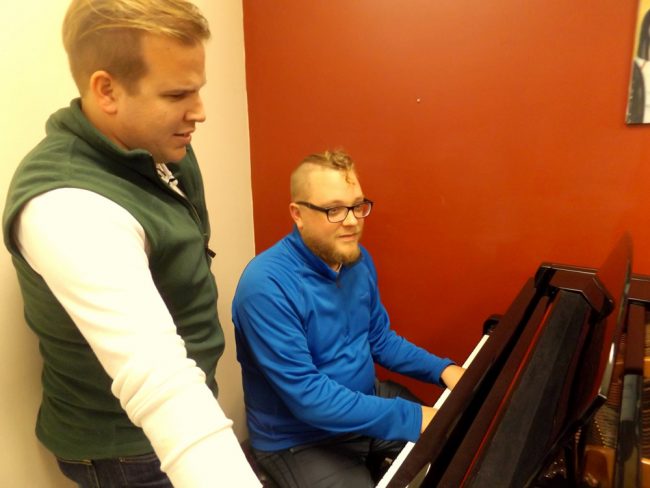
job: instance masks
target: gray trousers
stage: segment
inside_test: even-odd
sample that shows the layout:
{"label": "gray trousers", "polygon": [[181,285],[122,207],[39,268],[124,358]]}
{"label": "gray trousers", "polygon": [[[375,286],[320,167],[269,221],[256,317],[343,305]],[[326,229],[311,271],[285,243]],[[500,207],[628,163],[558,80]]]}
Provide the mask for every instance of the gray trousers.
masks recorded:
{"label": "gray trousers", "polygon": [[[282,488],[373,488],[383,474],[385,458],[394,459],[405,445],[405,441],[386,441],[356,434],[344,434],[306,445],[296,446],[286,450],[270,452],[253,449],[253,455],[258,465],[273,482],[264,486],[275,486]],[[419,403],[423,403],[406,388],[392,381],[376,382],[375,392],[377,396],[388,398],[401,397]]]}

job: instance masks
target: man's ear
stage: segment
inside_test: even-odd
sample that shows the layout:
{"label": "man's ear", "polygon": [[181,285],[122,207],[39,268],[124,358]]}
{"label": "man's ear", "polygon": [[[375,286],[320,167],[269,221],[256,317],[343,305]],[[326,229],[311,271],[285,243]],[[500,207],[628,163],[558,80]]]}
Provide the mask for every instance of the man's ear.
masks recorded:
{"label": "man's ear", "polygon": [[91,75],[89,85],[89,95],[94,98],[96,106],[106,113],[112,115],[116,113],[118,108],[118,101],[122,91],[121,85],[106,71],[102,70],[98,70]]}
{"label": "man's ear", "polygon": [[289,211],[292,218],[299,230],[301,230],[303,225],[302,220],[300,207],[297,204],[293,202],[289,204]]}

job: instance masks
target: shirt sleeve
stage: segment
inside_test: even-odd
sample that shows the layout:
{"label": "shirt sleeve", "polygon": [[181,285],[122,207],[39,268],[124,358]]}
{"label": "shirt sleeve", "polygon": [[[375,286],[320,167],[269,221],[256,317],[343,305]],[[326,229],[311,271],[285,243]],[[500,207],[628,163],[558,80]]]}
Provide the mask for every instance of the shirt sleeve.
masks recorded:
{"label": "shirt sleeve", "polygon": [[[400,398],[388,399],[353,391],[324,374],[315,366],[304,331],[301,319],[296,310],[301,307],[289,298],[297,296],[299,292],[268,283],[263,288],[258,277],[249,275],[237,290],[241,294],[234,311],[235,320],[257,365],[287,407],[297,419],[319,429],[336,433],[353,432],[387,440],[415,440],[419,437],[422,419],[421,405]],[[250,293],[242,290],[247,288],[246,280],[252,280],[250,288],[258,291]]]}
{"label": "shirt sleeve", "polygon": [[80,189],[64,188],[42,194],[26,204],[14,227],[14,235],[20,252],[32,268],[40,274],[87,340],[101,364],[113,380],[112,390],[133,423],[143,428],[172,483],[179,488],[211,487],[223,484],[248,487],[261,487],[241,450],[231,427],[233,422],[227,418],[206,384],[204,373],[187,355],[182,338],[177,334],[174,322],[156,288],[148,267],[147,242],[143,228],[125,209],[95,193]]}
{"label": "shirt sleeve", "polygon": [[364,260],[370,271],[372,298],[369,339],[373,356],[375,362],[392,371],[426,382],[444,386],[441,379],[441,374],[447,366],[455,364],[451,359],[439,357],[412,343],[406,339],[398,335],[391,329],[389,317],[381,301],[377,283],[376,269],[370,255],[364,249]]}

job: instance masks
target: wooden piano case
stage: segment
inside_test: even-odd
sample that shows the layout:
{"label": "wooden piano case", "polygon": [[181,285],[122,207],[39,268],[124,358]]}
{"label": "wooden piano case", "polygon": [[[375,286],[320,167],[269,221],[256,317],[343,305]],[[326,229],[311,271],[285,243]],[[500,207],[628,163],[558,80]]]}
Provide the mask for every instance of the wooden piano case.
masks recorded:
{"label": "wooden piano case", "polygon": [[628,236],[624,236],[599,270],[544,263],[524,286],[466,372],[388,484],[388,488],[405,487],[428,465],[421,487],[474,487],[579,486],[583,475],[580,451],[585,447],[578,434],[607,399],[614,370],[614,364],[627,313],[627,300],[631,274],[631,244]]}

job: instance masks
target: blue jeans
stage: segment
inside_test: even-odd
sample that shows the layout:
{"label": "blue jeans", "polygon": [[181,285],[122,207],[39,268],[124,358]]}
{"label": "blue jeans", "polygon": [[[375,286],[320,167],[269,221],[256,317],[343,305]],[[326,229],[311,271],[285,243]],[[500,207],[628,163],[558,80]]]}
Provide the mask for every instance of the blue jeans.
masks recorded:
{"label": "blue jeans", "polygon": [[174,488],[167,475],[160,470],[160,462],[154,453],[137,456],[95,460],[68,460],[57,458],[60,469],[64,475],[78,484],[80,488]]}

